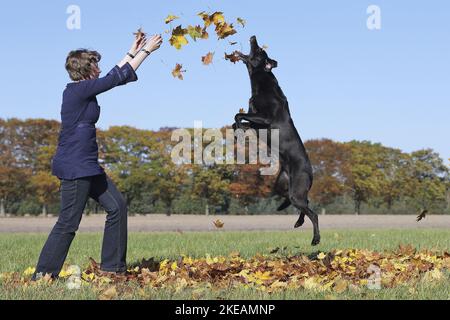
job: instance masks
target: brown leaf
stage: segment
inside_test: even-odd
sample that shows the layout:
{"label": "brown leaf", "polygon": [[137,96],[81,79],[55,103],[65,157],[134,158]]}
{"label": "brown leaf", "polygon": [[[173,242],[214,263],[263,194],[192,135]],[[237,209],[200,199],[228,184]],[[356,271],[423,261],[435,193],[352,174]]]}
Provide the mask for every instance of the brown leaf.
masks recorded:
{"label": "brown leaf", "polygon": [[182,70],[182,65],[177,63],[175,67],[172,71],[173,78],[174,77],[179,79],[182,80],[184,79],[182,73],[185,72],[186,72],[186,70]]}
{"label": "brown leaf", "polygon": [[240,59],[238,55],[237,56],[236,52],[231,53],[233,54],[229,54],[225,53],[225,60],[229,60],[231,62],[235,64],[236,62],[240,61]]}
{"label": "brown leaf", "polygon": [[202,61],[204,65],[208,65],[212,63],[214,55],[214,53],[209,52],[207,55],[202,57]]}
{"label": "brown leaf", "polygon": [[224,224],[220,219],[218,219],[214,221],[213,222],[216,228],[221,228],[225,225]]}
{"label": "brown leaf", "polygon": [[136,37],[136,39],[142,38],[140,37],[145,37],[146,35],[147,34],[143,32],[142,28],[140,28],[137,30],[138,31],[132,34]]}
{"label": "brown leaf", "polygon": [[417,218],[416,222],[417,221],[418,222],[425,218],[427,213],[428,213],[428,210],[424,209],[426,210],[422,210],[422,211]]}
{"label": "brown leaf", "polygon": [[117,297],[117,290],[115,286],[113,286],[109,288],[102,292],[100,296],[99,295],[99,300],[111,300]]}

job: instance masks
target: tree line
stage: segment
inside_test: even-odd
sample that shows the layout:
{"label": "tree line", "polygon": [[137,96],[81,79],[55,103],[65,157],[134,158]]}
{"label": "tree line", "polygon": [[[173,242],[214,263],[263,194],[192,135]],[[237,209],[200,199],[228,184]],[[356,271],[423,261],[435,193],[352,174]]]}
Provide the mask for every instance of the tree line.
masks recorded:
{"label": "tree line", "polygon": [[[271,193],[276,176],[261,176],[257,165],[214,165],[174,164],[171,159],[171,151],[176,142],[171,142],[171,133],[176,128],[162,128],[156,131],[138,129],[128,126],[115,126],[105,130],[98,130],[99,156],[101,164],[116,183],[125,197],[131,213],[230,214],[251,214],[274,213],[281,200]],[[368,141],[337,142],[329,139],[315,139],[304,142],[314,169],[314,183],[310,195],[312,207],[322,213],[415,213],[422,209],[437,213],[450,213],[450,178],[449,169],[439,155],[430,148],[409,153]],[[57,214],[59,210],[59,180],[51,174],[51,159],[56,150],[60,126],[59,121],[40,119],[0,119],[0,214]],[[87,205],[86,212],[97,212],[101,209],[91,200]],[[280,213],[294,213],[292,207]]]}

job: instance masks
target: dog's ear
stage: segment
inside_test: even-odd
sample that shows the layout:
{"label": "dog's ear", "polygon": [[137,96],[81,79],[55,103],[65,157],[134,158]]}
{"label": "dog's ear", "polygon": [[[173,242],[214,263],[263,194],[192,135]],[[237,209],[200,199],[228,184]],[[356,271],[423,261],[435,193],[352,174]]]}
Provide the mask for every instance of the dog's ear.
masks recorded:
{"label": "dog's ear", "polygon": [[277,67],[278,66],[278,62],[275,60],[270,59],[266,59],[265,64],[265,71],[270,72],[272,69]]}

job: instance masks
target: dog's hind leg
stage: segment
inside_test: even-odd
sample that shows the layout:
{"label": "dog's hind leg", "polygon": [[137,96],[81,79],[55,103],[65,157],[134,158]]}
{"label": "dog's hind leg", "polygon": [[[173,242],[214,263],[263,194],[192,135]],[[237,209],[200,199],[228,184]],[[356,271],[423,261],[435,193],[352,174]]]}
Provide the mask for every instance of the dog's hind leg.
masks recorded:
{"label": "dog's hind leg", "polygon": [[[298,175],[292,175],[290,178],[290,183],[289,198],[291,202],[300,212],[300,216],[298,220],[295,225],[296,228],[303,224],[305,214],[310,219],[313,225],[313,239],[311,244],[315,245],[319,244],[320,240],[320,234],[319,227],[318,218],[317,214],[312,211],[308,206],[308,192],[311,186],[311,181],[309,175],[305,173],[302,173]],[[296,182],[298,183],[291,183]]]}
{"label": "dog's hind leg", "polygon": [[319,228],[318,215],[314,212],[308,207],[307,207],[305,211],[305,213],[311,221],[313,225],[314,233],[313,239],[311,245],[315,246],[316,245],[320,243],[320,233]]}
{"label": "dog's hind leg", "polygon": [[291,205],[291,203],[289,197],[289,177],[286,171],[285,170],[281,170],[276,180],[273,190],[273,194],[276,194],[285,198],[285,201],[277,208],[277,212],[285,209]]}

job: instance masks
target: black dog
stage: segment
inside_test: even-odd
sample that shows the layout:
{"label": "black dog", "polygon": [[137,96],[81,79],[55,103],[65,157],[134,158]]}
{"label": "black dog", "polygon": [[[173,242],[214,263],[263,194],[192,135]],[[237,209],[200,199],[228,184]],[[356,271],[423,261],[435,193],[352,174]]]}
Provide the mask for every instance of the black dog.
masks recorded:
{"label": "black dog", "polygon": [[[251,51],[249,55],[245,55],[239,52],[235,52],[236,56],[247,65],[251,82],[252,96],[249,102],[249,110],[247,114],[241,112],[235,116],[234,128],[273,129],[279,129],[279,141],[280,172],[276,180],[274,191],[286,200],[278,207],[278,211],[285,209],[291,204],[300,212],[300,216],[295,225],[295,229],[304,223],[304,218],[306,214],[313,223],[314,235],[311,245],[317,245],[320,241],[318,217],[308,206],[308,193],[312,185],[313,177],[311,164],[304,146],[291,118],[287,100],[280,87],[276,78],[272,72],[272,68],[277,68],[277,62],[269,58],[265,50],[259,47],[256,37],[254,36],[250,39]],[[243,119],[249,123],[242,123]]]}

